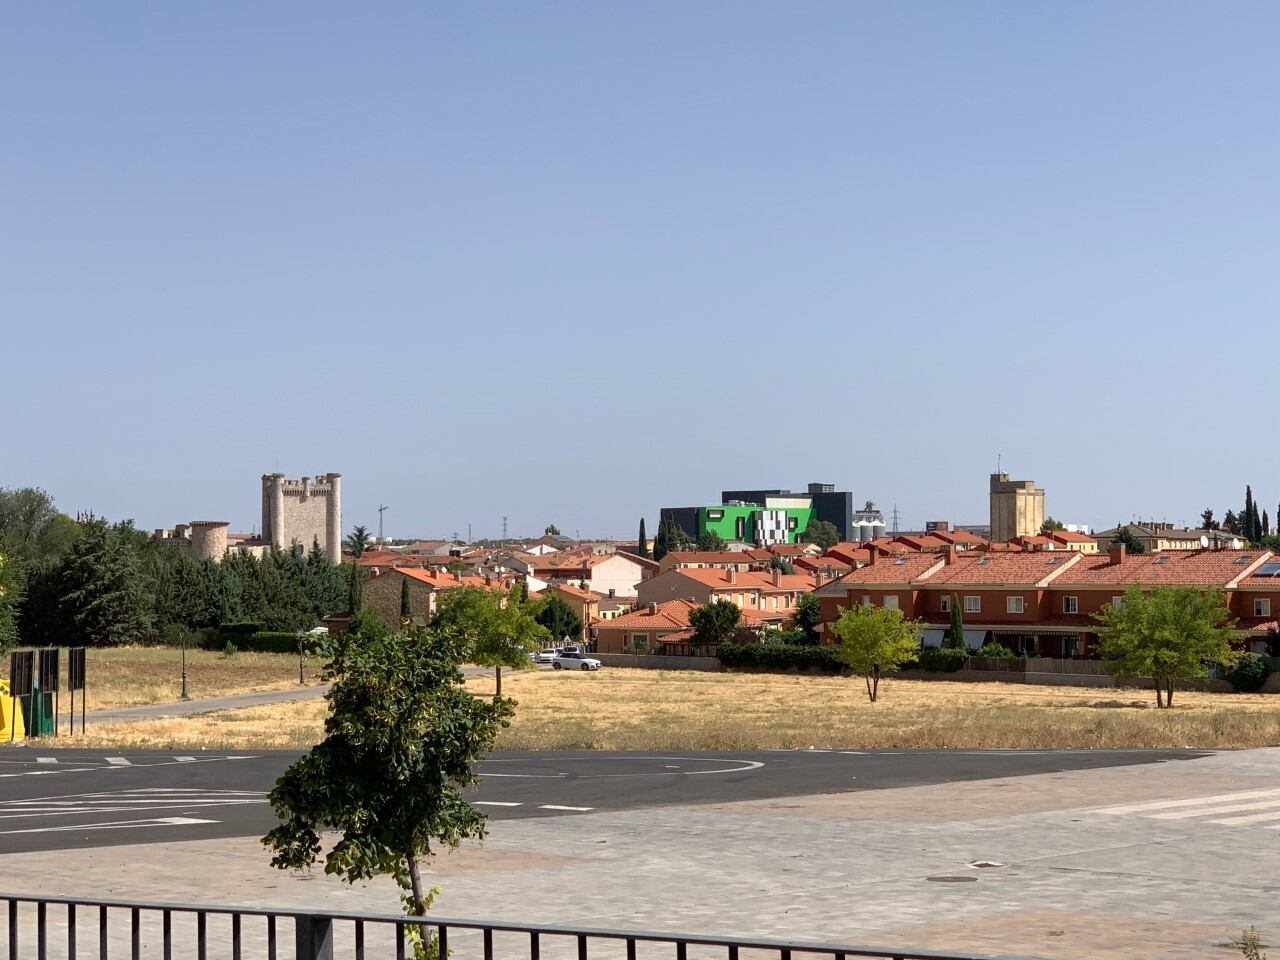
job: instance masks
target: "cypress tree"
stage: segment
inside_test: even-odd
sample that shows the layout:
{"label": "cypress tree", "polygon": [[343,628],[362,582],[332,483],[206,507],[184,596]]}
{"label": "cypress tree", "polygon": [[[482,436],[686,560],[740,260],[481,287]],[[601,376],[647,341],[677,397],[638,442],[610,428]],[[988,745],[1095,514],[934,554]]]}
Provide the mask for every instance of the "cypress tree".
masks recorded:
{"label": "cypress tree", "polygon": [[1243,534],[1249,541],[1255,541],[1256,504],[1255,506],[1250,485],[1246,485],[1246,494],[1244,510],[1242,516]]}
{"label": "cypress tree", "polygon": [[412,618],[412,609],[408,581],[408,577],[403,577],[401,583],[400,606],[400,616],[403,621],[410,621]]}
{"label": "cypress tree", "polygon": [[965,650],[967,646],[964,635],[963,615],[959,595],[952,593],[950,607],[950,624],[943,645],[944,647]]}
{"label": "cypress tree", "polygon": [[649,551],[644,517],[641,517],[639,523],[637,556],[648,559],[649,555]]}
{"label": "cypress tree", "polygon": [[360,611],[363,605],[362,594],[363,577],[361,568],[353,563],[350,568],[348,582],[348,595],[347,602],[349,614],[354,615]]}
{"label": "cypress tree", "polygon": [[1263,537],[1270,536],[1270,522],[1267,511],[1265,509],[1262,513],[1261,526],[1261,530]]}

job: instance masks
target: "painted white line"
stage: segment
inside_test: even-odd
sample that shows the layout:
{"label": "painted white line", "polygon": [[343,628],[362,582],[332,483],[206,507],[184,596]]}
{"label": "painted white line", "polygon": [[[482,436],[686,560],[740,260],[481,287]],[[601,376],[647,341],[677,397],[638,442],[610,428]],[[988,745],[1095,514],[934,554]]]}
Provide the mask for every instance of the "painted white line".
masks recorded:
{"label": "painted white line", "polygon": [[97,830],[132,829],[165,826],[196,825],[216,823],[220,821],[183,817],[169,817],[156,819],[112,822],[83,825],[71,825],[3,831],[0,834],[21,834]]}
{"label": "painted white line", "polygon": [[1207,796],[1173,800],[1158,801],[1101,808],[1094,812],[1109,814],[1125,814],[1197,806],[1209,806],[1217,803],[1268,797],[1280,797],[1280,788],[1272,788],[1249,791],[1243,791]]}
{"label": "painted white line", "polygon": [[488,801],[476,801],[472,804],[475,806],[482,806],[503,807],[507,808],[523,806],[522,802],[510,802]]}
{"label": "painted white line", "polygon": [[589,812],[595,808],[589,807],[583,807],[545,804],[540,806],[539,809],[578,812]]}
{"label": "painted white line", "polygon": [[1149,816],[1153,819],[1174,820],[1252,810],[1257,810],[1280,807],[1280,798],[1274,798],[1238,803],[1231,803],[1154,813]]}
{"label": "painted white line", "polygon": [[197,760],[197,758],[193,756],[181,756],[174,758],[178,763],[193,762]]}
{"label": "painted white line", "polygon": [[57,757],[37,757],[37,763],[48,764],[57,764],[59,761]]}
{"label": "painted white line", "polygon": [[1280,820],[1280,811],[1272,811],[1250,815],[1214,819],[1207,821],[1215,824],[1232,826],[1259,823]]}
{"label": "painted white line", "polygon": [[114,766],[127,766],[132,765],[130,761],[123,757],[106,757],[105,759],[108,764]]}

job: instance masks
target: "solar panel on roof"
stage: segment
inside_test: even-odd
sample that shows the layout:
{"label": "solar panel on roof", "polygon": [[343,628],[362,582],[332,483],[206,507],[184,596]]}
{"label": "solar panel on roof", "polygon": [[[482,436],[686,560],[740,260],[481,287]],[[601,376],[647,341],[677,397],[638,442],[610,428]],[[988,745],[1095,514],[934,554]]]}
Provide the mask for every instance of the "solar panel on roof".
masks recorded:
{"label": "solar panel on roof", "polygon": [[1240,556],[1234,561],[1236,565],[1246,565],[1251,562],[1252,562],[1254,558],[1247,556]]}
{"label": "solar panel on roof", "polygon": [[1280,575],[1280,562],[1266,562],[1253,574],[1256,576],[1276,577]]}
{"label": "solar panel on roof", "polygon": [[1158,565],[1162,565],[1168,563],[1169,559],[1167,556],[1160,556],[1155,559],[1154,563]]}
{"label": "solar panel on roof", "polygon": [[990,557],[984,557],[978,560],[977,565],[981,566],[988,565],[991,559]]}

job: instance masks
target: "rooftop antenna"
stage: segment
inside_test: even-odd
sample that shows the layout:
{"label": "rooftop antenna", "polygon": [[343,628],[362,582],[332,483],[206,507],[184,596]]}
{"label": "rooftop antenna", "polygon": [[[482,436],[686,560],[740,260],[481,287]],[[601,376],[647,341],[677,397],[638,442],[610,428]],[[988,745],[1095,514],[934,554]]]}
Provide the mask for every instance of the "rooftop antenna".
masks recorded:
{"label": "rooftop antenna", "polygon": [[1002,455],[998,453],[997,458],[997,473],[1002,473]]}
{"label": "rooftop antenna", "polygon": [[383,539],[383,514],[390,507],[380,504],[377,510],[379,517],[379,531],[378,536],[380,543]]}

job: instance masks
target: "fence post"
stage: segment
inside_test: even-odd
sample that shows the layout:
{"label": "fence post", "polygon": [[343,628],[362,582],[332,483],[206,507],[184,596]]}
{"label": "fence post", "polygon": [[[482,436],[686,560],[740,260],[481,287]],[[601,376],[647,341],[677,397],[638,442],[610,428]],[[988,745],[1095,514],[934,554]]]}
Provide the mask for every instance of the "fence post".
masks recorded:
{"label": "fence post", "polygon": [[297,960],[333,960],[333,925],[331,917],[312,915],[295,915],[295,939]]}

